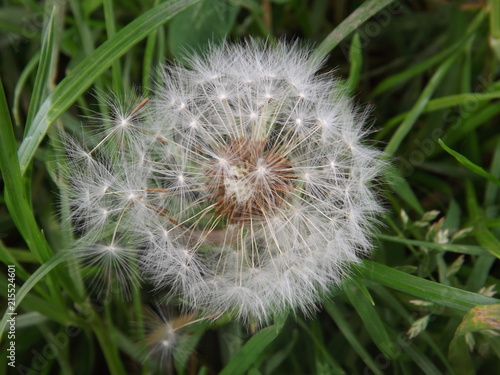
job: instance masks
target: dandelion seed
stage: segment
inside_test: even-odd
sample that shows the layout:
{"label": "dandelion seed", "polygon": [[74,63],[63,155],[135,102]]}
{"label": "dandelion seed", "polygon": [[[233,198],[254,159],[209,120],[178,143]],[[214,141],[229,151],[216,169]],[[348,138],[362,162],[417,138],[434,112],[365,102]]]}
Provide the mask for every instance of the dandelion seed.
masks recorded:
{"label": "dandelion seed", "polygon": [[173,363],[174,355],[185,355],[190,352],[184,353],[186,350],[183,346],[188,336],[185,328],[201,319],[195,319],[194,313],[175,317],[158,305],[153,308],[146,308],[145,313],[144,326],[146,335],[144,359],[152,361],[157,365],[160,370],[169,373],[173,372]]}
{"label": "dandelion seed", "polygon": [[[289,310],[311,312],[324,292],[349,272],[349,266],[371,250],[371,229],[381,209],[373,187],[383,165],[377,151],[363,144],[366,113],[357,111],[346,97],[330,74],[316,74],[322,62],[310,60],[308,50],[281,42],[275,47],[250,40],[243,45],[211,46],[203,56],[192,55],[188,60],[190,68],[175,65],[167,68],[150,101],[133,116],[134,129],[120,132],[120,139],[103,134],[91,161],[81,166],[75,155],[84,154],[68,142],[68,155],[77,167],[68,173],[75,191],[88,193],[86,198],[73,194],[74,220],[82,223],[86,233],[99,233],[90,237],[89,246],[106,238],[127,238],[127,248],[136,248],[141,260],[141,274],[153,282],[157,290],[169,290],[169,295],[180,297],[184,308],[202,310],[209,315],[224,312],[245,322],[263,323]],[[93,205],[99,206],[100,219],[93,219]],[[120,142],[113,154],[107,143]],[[109,213],[102,217],[102,207]]]}

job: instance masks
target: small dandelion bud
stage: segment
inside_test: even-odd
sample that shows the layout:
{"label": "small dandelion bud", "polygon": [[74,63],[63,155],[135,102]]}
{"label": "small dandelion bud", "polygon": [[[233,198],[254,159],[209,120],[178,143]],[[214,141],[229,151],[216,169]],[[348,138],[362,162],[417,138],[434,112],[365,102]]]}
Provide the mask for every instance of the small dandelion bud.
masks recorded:
{"label": "small dandelion bud", "polygon": [[[100,149],[105,161],[94,160],[70,173],[73,189],[74,219],[85,233],[94,233],[94,241],[122,236],[141,253],[141,272],[159,289],[179,297],[185,308],[195,308],[209,315],[224,312],[245,322],[263,323],[289,310],[311,312],[323,293],[348,273],[349,266],[370,252],[372,226],[381,209],[373,187],[383,165],[379,152],[364,144],[366,113],[357,111],[330,74],[317,74],[322,62],[310,60],[308,50],[281,42],[274,47],[250,40],[240,45],[211,46],[203,57],[194,55],[187,59],[189,68],[177,65],[166,68],[154,91],[154,97],[132,116],[124,118],[133,125],[116,125],[104,133],[91,155],[96,160]],[[70,144],[71,156],[85,154]]]}

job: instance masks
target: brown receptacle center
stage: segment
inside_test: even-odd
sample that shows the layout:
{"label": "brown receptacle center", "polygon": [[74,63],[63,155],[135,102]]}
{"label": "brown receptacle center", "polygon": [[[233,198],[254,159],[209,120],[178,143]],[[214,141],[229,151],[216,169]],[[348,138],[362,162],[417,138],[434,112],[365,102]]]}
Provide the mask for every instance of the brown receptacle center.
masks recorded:
{"label": "brown receptacle center", "polygon": [[293,187],[293,181],[294,175],[290,164],[286,158],[274,147],[266,149],[267,140],[249,140],[241,139],[231,139],[220,151],[221,156],[206,173],[208,186],[211,193],[211,199],[216,205],[215,214],[223,216],[231,223],[251,221],[275,210],[281,206],[285,199],[287,194]]}

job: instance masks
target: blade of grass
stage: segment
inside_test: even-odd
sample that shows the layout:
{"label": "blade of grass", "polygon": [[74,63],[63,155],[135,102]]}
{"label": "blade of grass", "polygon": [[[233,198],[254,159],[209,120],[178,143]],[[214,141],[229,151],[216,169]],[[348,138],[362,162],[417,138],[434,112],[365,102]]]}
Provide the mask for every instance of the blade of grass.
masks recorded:
{"label": "blade of grass", "polygon": [[[9,248],[7,251],[11,254],[13,258],[15,258],[18,262],[39,264],[39,263],[32,253],[28,250]],[[3,245],[0,245],[0,249],[1,247]]]}
{"label": "blade of grass", "polygon": [[[47,318],[62,325],[66,325],[70,323],[75,325],[82,326],[83,319],[80,319],[74,315],[69,318],[66,310],[61,308],[50,302],[48,298],[38,296],[33,292],[37,289],[45,287],[40,283],[36,284],[30,292],[30,293],[25,296],[23,302],[23,311],[34,311],[41,314]],[[5,275],[0,274],[0,293],[6,300],[7,298],[8,282]]]}
{"label": "blade of grass", "polygon": [[484,21],[487,15],[487,11],[481,11],[470,24],[463,39],[454,44],[450,47],[432,57],[424,59],[420,64],[411,64],[409,69],[391,76],[379,83],[375,88],[370,96],[372,98],[379,95],[393,87],[403,83],[409,80],[413,77],[425,71],[435,65],[446,59],[466,44],[466,39],[468,39]]}
{"label": "blade of grass", "polygon": [[15,299],[15,306],[12,308],[9,307],[4,314],[2,319],[0,322],[0,341],[6,326],[7,321],[13,313],[15,317],[15,312],[23,300],[32,288],[44,277],[57,266],[63,262],[67,259],[67,253],[61,252],[52,257],[52,258],[38,268],[23,285],[16,294]]}
{"label": "blade of grass", "polygon": [[24,68],[16,83],[14,94],[13,108],[13,112],[14,122],[16,126],[21,126],[21,114],[20,105],[23,89],[27,81],[30,76],[35,70],[40,59],[40,51],[37,51],[34,55],[29,61]]}
{"label": "blade of grass", "polygon": [[438,141],[442,148],[455,158],[458,162],[473,172],[485,178],[499,186],[500,186],[500,179],[497,178],[489,173],[481,167],[476,165],[464,156],[448,147],[440,138]]}
{"label": "blade of grass", "polygon": [[361,42],[359,34],[355,33],[353,38],[349,52],[349,58],[350,70],[348,79],[346,83],[347,88],[348,92],[353,95],[359,82],[363,62],[362,61],[363,58],[362,53]]}
{"label": "blade of grass", "polygon": [[[496,197],[497,199],[499,187],[495,184],[490,181],[487,184],[484,195],[484,207],[492,207],[495,203]],[[497,178],[500,178],[500,138],[498,138],[492,159],[490,171],[491,175]]]}
{"label": "blade of grass", "polygon": [[464,245],[445,243],[438,243],[408,239],[400,237],[390,236],[381,234],[377,234],[377,238],[388,241],[392,242],[401,243],[410,246],[418,246],[430,249],[434,249],[440,251],[447,251],[457,253],[473,255],[485,256],[489,256],[491,255],[480,246]]}
{"label": "blade of grass", "polygon": [[409,345],[403,347],[403,349],[409,356],[418,367],[422,370],[424,374],[429,375],[441,375],[442,373],[428,357],[421,351],[415,346]]}
{"label": "blade of grass", "polygon": [[273,342],[280,333],[284,325],[272,325],[261,330],[248,340],[232,358],[220,373],[220,375],[234,375],[243,374],[251,367],[253,363],[266,348],[269,345]]}
{"label": "blade of grass", "polygon": [[[118,331],[111,326],[108,321],[107,323],[102,322],[100,317],[95,317],[97,318],[93,321],[92,328],[101,348],[105,358],[109,371],[113,375],[123,375],[127,374],[123,362],[120,357],[115,342],[114,337]],[[111,331],[114,335],[109,335]]]}
{"label": "blade of grass", "polygon": [[359,356],[364,363],[377,375],[383,375],[379,368],[377,364],[371,357],[364,347],[359,341],[355,333],[351,329],[349,323],[345,320],[340,311],[331,301],[326,301],[322,304],[339,329],[349,343]]}
{"label": "blade of grass", "polygon": [[302,328],[309,336],[314,344],[315,351],[317,352],[316,357],[323,356],[323,362],[316,361],[317,365],[322,365],[322,367],[328,367],[327,369],[321,368],[315,368],[320,373],[325,373],[337,375],[345,375],[346,373],[341,366],[337,361],[327,349],[325,343],[317,337],[307,324],[301,319],[297,321]]}
{"label": "blade of grass", "polygon": [[385,326],[371,302],[362,292],[356,277],[354,277],[343,283],[343,289],[352,306],[353,306],[363,322],[366,330],[377,347],[387,358],[392,360],[396,359],[398,355],[398,351],[394,344],[394,340],[389,335],[385,327]]}
{"label": "blade of grass", "polygon": [[[70,363],[68,349],[68,345],[63,345],[58,339],[59,334],[65,334],[60,330],[55,336],[51,331],[47,323],[43,322],[36,327],[43,335],[47,344],[59,349],[55,351],[55,358],[60,368],[61,373],[68,375],[73,375],[74,373]],[[69,343],[69,337],[68,339]]]}
{"label": "blade of grass", "polygon": [[[148,35],[144,55],[143,61],[142,84],[143,97],[148,97],[151,88],[151,84],[155,81],[154,72],[152,69],[153,66],[160,66],[161,62],[161,57],[165,56],[164,45],[166,44],[164,38],[165,33],[162,26],[161,26]],[[156,52],[156,62],[153,65],[153,61]],[[159,0],[155,0],[155,6],[158,4]]]}
{"label": "blade of grass", "polygon": [[[4,92],[2,82],[0,79],[0,134],[2,134],[0,149],[0,168],[5,187],[5,198],[7,207],[11,216],[19,231],[23,237],[30,250],[37,259],[39,263],[43,263],[51,258],[53,252],[38,225],[30,206],[30,202],[23,184],[23,180],[19,166],[16,147],[16,142]],[[64,304],[62,298],[59,286],[56,286],[55,278],[50,274],[47,283],[54,303],[63,308]],[[70,293],[69,286],[62,284],[67,292]]]}
{"label": "blade of grass", "polygon": [[6,265],[15,265],[16,269],[17,276],[24,280],[28,279],[30,275],[13,255],[10,250],[6,248],[2,241],[0,241],[0,261],[4,263]]}
{"label": "blade of grass", "polygon": [[34,328],[39,324],[45,323],[45,322],[49,321],[46,317],[41,314],[37,312],[28,312],[30,313],[21,314],[16,317],[16,329],[30,328]]}
{"label": "blade of grass", "polygon": [[143,79],[142,83],[143,89],[143,94],[146,98],[148,96],[151,88],[152,76],[152,70],[151,72],[153,58],[155,50],[158,31],[153,31],[147,38],[146,46],[144,54],[143,65]]}
{"label": "blade of grass", "polygon": [[276,373],[277,368],[291,355],[292,351],[297,343],[299,339],[299,333],[297,329],[292,330],[292,336],[287,343],[285,347],[281,346],[278,351],[274,352],[272,357],[268,357],[265,362],[263,372],[266,374],[271,374]]}
{"label": "blade of grass", "polygon": [[[113,2],[110,0],[103,0],[103,4],[105,20],[107,36],[109,40],[116,34],[115,13],[113,9]],[[112,65],[112,86],[115,93],[119,93],[123,92],[122,75],[121,65],[119,60],[115,60]]]}
{"label": "blade of grass", "polygon": [[[28,110],[25,128],[24,129],[24,136],[28,133],[32,122],[35,115],[39,109],[43,100],[46,96],[46,92],[49,86],[51,72],[57,60],[52,58],[56,57],[57,47],[55,44],[55,33],[56,7],[53,6],[48,20],[43,32],[42,39],[42,43],[40,57],[37,72]],[[30,196],[32,190],[31,167],[30,167],[24,177],[24,186],[26,193],[26,197]],[[28,200],[28,203],[31,207],[31,200]]]}
{"label": "blade of grass", "polygon": [[396,0],[369,0],[371,1],[366,1],[353,12],[339,25],[330,33],[316,49],[311,56],[311,61],[323,60],[332,50],[355,30],[359,27],[371,17]]}
{"label": "blade of grass", "polygon": [[[455,124],[451,126],[441,138],[450,146],[454,144],[458,141],[469,136],[469,134],[475,132],[478,127],[486,124],[500,114],[500,106],[496,103],[492,103],[491,105],[483,106],[474,111],[466,113],[457,117]],[[444,151],[440,148],[437,148],[432,157]]]}
{"label": "blade of grass", "polygon": [[436,65],[450,56],[461,46],[461,43],[456,43],[445,50],[427,59],[420,63],[412,65],[407,69],[399,73],[394,74],[384,80],[377,85],[369,97],[373,98],[396,86],[404,83],[412,78]]}
{"label": "blade of grass", "polygon": [[490,7],[490,31],[489,42],[492,49],[496,56],[497,60],[500,60],[500,2],[497,0],[489,1]]}
{"label": "blade of grass", "polygon": [[410,295],[447,307],[460,311],[466,312],[477,305],[482,305],[500,303],[500,300],[452,287],[444,285],[402,272],[378,263],[366,260],[363,264],[357,267],[361,276],[369,280]]}
{"label": "blade of grass", "polygon": [[[469,103],[480,103],[484,101],[488,101],[500,98],[500,92],[494,92],[492,93],[471,93],[452,95],[430,100],[422,111],[422,114],[432,112],[457,106],[467,105]],[[404,112],[390,119],[377,134],[376,138],[381,139],[393,128],[408,116],[409,112]]]}
{"label": "blade of grass", "polygon": [[74,19],[81,43],[81,45],[85,54],[91,54],[94,49],[94,43],[91,31],[89,26],[88,21],[82,11],[82,2],[74,0],[68,0],[69,5]]}
{"label": "blade of grass", "polygon": [[495,262],[496,258],[492,256],[486,257],[479,257],[474,263],[472,270],[468,275],[468,279],[465,288],[468,290],[474,291],[478,291],[482,287],[486,285],[488,277],[490,274],[491,268]]}
{"label": "blade of grass", "polygon": [[7,206],[13,220],[26,242],[28,246],[37,258],[40,263],[50,258],[52,252],[48,245],[33,216],[25,191],[17,157],[16,142],[1,79],[0,82],[0,133],[2,134],[0,152],[0,168],[5,186],[5,195]]}
{"label": "blade of grass", "polygon": [[493,233],[488,230],[485,218],[481,208],[477,204],[474,188],[471,182],[467,180],[467,187],[466,191],[468,208],[472,221],[475,223],[474,228],[474,233],[479,244],[496,257],[500,259],[500,240],[497,239]]}
{"label": "blade of grass", "polygon": [[39,109],[44,98],[49,78],[52,62],[54,42],[54,22],[55,18],[54,16],[56,8],[54,6],[44,33],[42,37],[42,43],[40,57],[38,65],[38,68],[33,89],[26,121],[25,134],[27,133],[35,115]]}
{"label": "blade of grass", "polygon": [[448,70],[456,59],[457,55],[456,54],[444,61],[436,71],[410,111],[408,115],[398,128],[388,143],[384,151],[386,155],[393,155],[399,147],[403,140],[410,131],[423,111],[437,87],[445,76]]}
{"label": "blade of grass", "polygon": [[[390,306],[395,312],[407,322],[413,322],[414,320],[413,316],[408,312],[402,302],[383,286],[378,285],[371,288],[384,302],[385,306]],[[429,345],[447,369],[450,375],[456,375],[450,365],[446,357],[443,353],[433,337],[424,330],[418,336]],[[412,345],[412,341],[408,338],[407,334],[403,335],[397,335],[397,343],[401,348],[405,348],[407,346]]]}
{"label": "blade of grass", "polygon": [[413,191],[412,188],[408,182],[403,176],[399,169],[392,165],[389,165],[384,171],[384,177],[389,183],[392,189],[407,203],[417,212],[422,215],[424,212],[422,205]]}
{"label": "blade of grass", "polygon": [[96,79],[102,73],[134,45],[148,35],[159,26],[169,20],[186,7],[195,3],[200,0],[171,0],[160,4],[146,12],[119,31],[114,37],[104,43],[91,54],[84,59],[66,78],[62,80],[56,88],[44,102],[35,117],[29,131],[19,149],[19,156],[21,171],[24,174],[37,148],[46,134],[50,126]]}

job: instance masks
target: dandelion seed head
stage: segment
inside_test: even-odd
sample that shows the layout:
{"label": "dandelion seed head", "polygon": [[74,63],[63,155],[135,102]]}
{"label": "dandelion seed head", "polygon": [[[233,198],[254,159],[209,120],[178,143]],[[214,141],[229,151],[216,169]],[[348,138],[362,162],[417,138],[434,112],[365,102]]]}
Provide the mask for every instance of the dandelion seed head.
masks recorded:
{"label": "dandelion seed head", "polygon": [[[364,144],[366,112],[357,111],[330,74],[317,74],[322,62],[310,59],[309,51],[296,44],[278,43],[276,47],[250,40],[239,45],[210,46],[203,56],[193,55],[187,59],[189,68],[179,65],[167,66],[154,90],[154,96],[134,117],[134,125],[121,132],[104,133],[96,148],[96,160],[84,163],[76,160],[84,151],[68,141],[70,157],[78,167],[68,173],[76,192],[86,192],[86,197],[71,195],[75,221],[84,222],[85,233],[96,231],[109,239],[127,236],[128,247],[137,247],[142,274],[159,290],[180,297],[185,309],[194,308],[212,314],[225,312],[246,322],[266,323],[274,316],[291,310],[313,312],[320,296],[349,273],[349,266],[371,250],[371,231],[381,208],[374,186],[383,166],[378,151]],[[110,213],[91,220],[95,213],[91,207],[98,204]],[[119,142],[113,154],[107,144],[111,142]],[[99,160],[100,149],[109,162]],[[87,241],[102,241],[97,234]]]}

